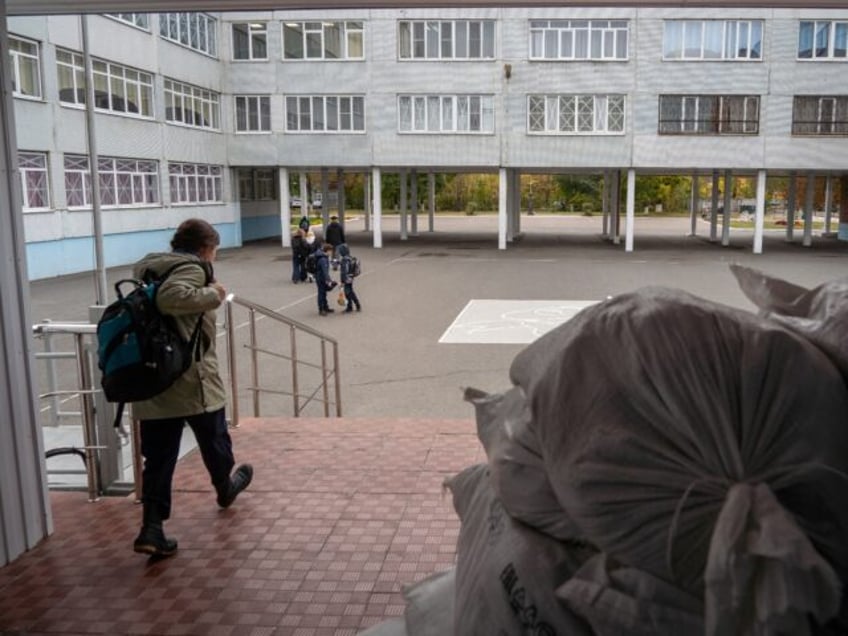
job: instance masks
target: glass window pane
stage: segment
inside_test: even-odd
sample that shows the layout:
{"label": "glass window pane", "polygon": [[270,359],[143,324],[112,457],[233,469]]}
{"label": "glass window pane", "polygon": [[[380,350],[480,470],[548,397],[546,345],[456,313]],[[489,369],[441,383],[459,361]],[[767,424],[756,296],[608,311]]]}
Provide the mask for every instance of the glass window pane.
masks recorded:
{"label": "glass window pane", "polygon": [[830,22],[816,22],[815,41],[815,57],[826,57],[828,52],[828,46],[830,27]]}
{"label": "glass window pane", "polygon": [[324,26],[324,56],[328,59],[339,59],[343,58],[341,23],[329,23]]}
{"label": "glass window pane", "polygon": [[267,35],[263,30],[262,32],[253,34],[251,39],[252,47],[252,57],[255,59],[267,59]]}
{"label": "glass window pane", "polygon": [[680,21],[666,21],[664,27],[664,34],[663,53],[665,58],[674,59],[680,59],[683,55],[683,23]]}
{"label": "glass window pane", "polygon": [[426,58],[438,58],[440,53],[440,43],[439,22],[426,22],[425,42]]}
{"label": "glass window pane", "polygon": [[686,21],[684,24],[684,49],[683,54],[684,58],[694,58],[696,59],[701,57],[702,43],[702,31],[703,23],[700,21]]}
{"label": "glass window pane", "polygon": [[720,59],[723,54],[723,40],[724,22],[720,21],[709,21],[705,23],[704,32],[704,58],[709,59]]}
{"label": "glass window pane", "polygon": [[494,33],[495,29],[495,21],[485,21],[483,24],[483,45],[482,56],[485,58],[494,58],[495,54],[495,37]]}
{"label": "glass window pane", "polygon": [[814,34],[814,22],[801,22],[800,25],[799,35],[798,56],[800,58],[812,58],[812,53]]}
{"label": "glass window pane", "polygon": [[453,22],[441,22],[441,47],[440,56],[443,58],[448,59],[453,57]]}
{"label": "glass window pane", "polygon": [[353,130],[365,131],[364,108],[364,97],[354,97],[352,101],[353,105]]}
{"label": "glass window pane", "polygon": [[440,131],[440,98],[437,96],[428,96],[427,101],[427,130],[431,131]]}
{"label": "glass window pane", "polygon": [[302,59],[304,56],[303,32],[301,23],[284,23],[283,28],[284,50],[284,57],[288,59]]}
{"label": "glass window pane", "polygon": [[398,114],[399,112],[399,131],[410,131],[412,128],[412,117],[411,98],[408,96],[401,96],[399,99]]}
{"label": "glass window pane", "polygon": [[338,130],[339,126],[339,121],[338,98],[335,96],[328,96],[325,101],[326,109],[326,129],[333,131]]}
{"label": "glass window pane", "polygon": [[232,24],[233,50],[233,58],[239,60],[245,60],[250,58],[248,27],[248,24]]}

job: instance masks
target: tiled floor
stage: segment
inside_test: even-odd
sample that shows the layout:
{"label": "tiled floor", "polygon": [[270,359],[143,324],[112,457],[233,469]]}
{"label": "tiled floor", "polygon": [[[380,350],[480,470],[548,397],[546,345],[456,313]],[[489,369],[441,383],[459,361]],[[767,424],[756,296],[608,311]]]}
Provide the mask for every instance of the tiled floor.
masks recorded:
{"label": "tiled floor", "polygon": [[385,619],[404,614],[401,587],[453,565],[459,524],[449,494],[441,491],[444,478],[485,459],[471,420],[260,419],[248,421],[232,432],[237,461],[253,463],[256,472],[253,484],[229,510],[219,510],[198,454],[193,452],[179,463],[174,485],[174,512],[165,529],[181,542],[177,556],[156,563],[132,552],[131,545],[139,525],[141,508],[128,498],[105,498],[89,504],[84,493],[51,493],[56,532],[0,572],[0,634],[172,634],[286,636],[351,635]]}

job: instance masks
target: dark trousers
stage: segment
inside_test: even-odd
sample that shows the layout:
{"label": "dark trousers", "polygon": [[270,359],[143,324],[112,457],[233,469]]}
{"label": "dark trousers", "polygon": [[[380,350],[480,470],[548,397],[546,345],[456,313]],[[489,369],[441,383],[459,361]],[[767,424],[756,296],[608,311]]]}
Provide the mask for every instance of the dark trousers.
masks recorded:
{"label": "dark trousers", "polygon": [[194,433],[205,466],[217,491],[228,485],[234,462],[231,439],[227,429],[224,408],[217,411],[184,417],[146,420],[141,421],[140,426],[142,454],[144,458],[142,477],[142,502],[158,519],[165,520],[170,517],[172,480],[178,457],[183,427],[187,423]]}
{"label": "dark trousers", "polygon": [[329,306],[327,296],[327,283],[322,279],[320,280],[316,277],[317,293],[317,299],[318,307],[319,311],[324,311],[329,309]]}
{"label": "dark trousers", "polygon": [[353,309],[354,305],[358,308],[360,307],[360,303],[358,298],[353,288],[353,283],[344,283],[344,292],[347,299],[347,304],[346,309],[351,310]]}

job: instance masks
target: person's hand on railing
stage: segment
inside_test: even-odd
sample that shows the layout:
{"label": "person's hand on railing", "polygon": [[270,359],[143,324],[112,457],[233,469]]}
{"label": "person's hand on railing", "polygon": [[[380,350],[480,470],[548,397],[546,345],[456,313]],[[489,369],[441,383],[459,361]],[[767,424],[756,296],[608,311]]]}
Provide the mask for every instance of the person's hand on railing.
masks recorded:
{"label": "person's hand on railing", "polygon": [[227,294],[226,288],[221,284],[217,282],[213,282],[208,285],[218,292],[219,298],[223,303]]}

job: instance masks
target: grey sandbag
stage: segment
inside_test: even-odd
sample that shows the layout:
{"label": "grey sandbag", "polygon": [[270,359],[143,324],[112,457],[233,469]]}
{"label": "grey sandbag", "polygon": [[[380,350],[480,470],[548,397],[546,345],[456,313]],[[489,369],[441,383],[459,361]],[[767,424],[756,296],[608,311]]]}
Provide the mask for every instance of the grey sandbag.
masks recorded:
{"label": "grey sandbag", "polygon": [[399,618],[391,619],[382,622],[364,631],[359,632],[358,636],[408,636],[404,618]]}
{"label": "grey sandbag", "polygon": [[454,620],[454,606],[456,586],[455,567],[451,569],[433,574],[421,581],[403,588],[403,594],[407,604],[405,615],[406,633],[410,636],[452,636]]}
{"label": "grey sandbag", "polygon": [[505,393],[490,394],[471,388],[465,390],[464,399],[472,403],[475,408],[478,436],[484,447],[488,461],[491,482],[495,493],[511,516],[550,536],[560,539],[580,539],[580,533],[557,500],[546,474],[541,452],[532,433],[529,429],[530,411],[521,387],[514,387]]}
{"label": "grey sandbag", "polygon": [[[807,614],[822,624],[839,610],[841,582],[848,582],[848,417],[848,394],[841,374],[821,350],[802,337],[769,320],[672,289],[648,288],[589,307],[569,322],[539,338],[516,356],[510,370],[511,381],[523,388],[531,408],[531,422],[553,490],[570,517],[599,549],[627,566],[643,570],[704,598],[707,628],[738,619],[739,634],[757,633],[778,618],[806,633]],[[774,514],[775,504],[787,514]]]}
{"label": "grey sandbag", "polygon": [[731,270],[745,295],[762,311],[761,315],[778,323],[800,334],[822,349],[842,371],[848,378],[848,277],[827,282],[812,289],[806,289],[783,280],[768,276],[759,271],[737,265],[731,265]]}
{"label": "grey sandbag", "polygon": [[[678,636],[682,634],[704,634],[703,601],[646,572],[613,564],[605,554],[599,553],[585,562],[578,572],[555,592],[569,607],[588,622],[597,636]],[[740,632],[729,631],[725,634],[736,634]]]}
{"label": "grey sandbag", "polygon": [[491,488],[485,463],[466,469],[445,483],[453,493],[454,505],[461,521],[457,552],[454,634],[465,636],[523,636],[527,634],[577,636],[592,636],[592,630],[555,597],[555,589],[570,577],[593,552],[584,547],[560,542],[510,518]]}

